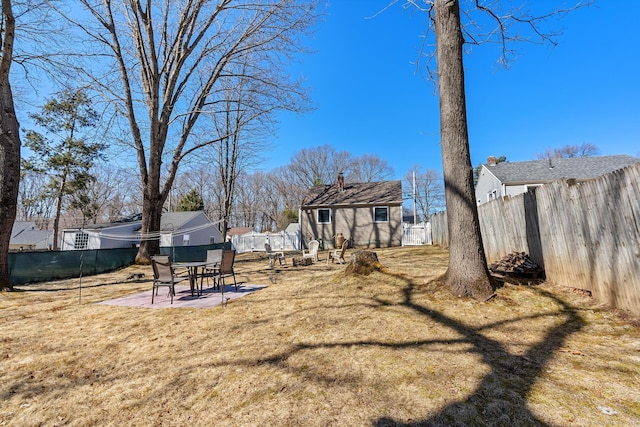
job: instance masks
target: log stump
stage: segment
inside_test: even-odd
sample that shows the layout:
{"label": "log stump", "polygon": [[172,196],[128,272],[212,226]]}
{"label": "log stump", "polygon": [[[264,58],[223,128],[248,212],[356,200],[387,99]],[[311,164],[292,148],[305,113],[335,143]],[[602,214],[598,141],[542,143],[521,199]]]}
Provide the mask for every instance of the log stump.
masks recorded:
{"label": "log stump", "polygon": [[350,261],[345,270],[345,274],[358,275],[368,275],[375,270],[382,271],[385,267],[379,262],[376,252],[362,250],[352,253],[351,256]]}

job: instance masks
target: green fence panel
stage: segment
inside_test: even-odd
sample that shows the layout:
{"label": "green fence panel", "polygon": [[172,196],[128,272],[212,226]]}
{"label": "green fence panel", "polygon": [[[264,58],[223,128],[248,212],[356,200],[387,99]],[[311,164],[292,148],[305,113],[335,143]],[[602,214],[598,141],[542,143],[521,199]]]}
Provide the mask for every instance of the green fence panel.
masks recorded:
{"label": "green fence panel", "polygon": [[[9,268],[11,283],[15,285],[73,278],[98,274],[115,270],[133,264],[139,248],[125,248],[76,251],[9,252]],[[181,247],[160,247],[161,254],[168,254],[175,262],[190,261],[205,261],[207,250],[216,249],[231,249],[231,242],[209,245]]]}
{"label": "green fence panel", "polygon": [[113,249],[77,251],[16,252],[18,253],[9,253],[9,270],[11,282],[14,285],[54,280],[74,278],[82,276],[87,276],[110,271],[133,264],[138,248],[121,248]]}
{"label": "green fence panel", "polygon": [[206,261],[207,255],[207,250],[220,249],[231,249],[231,242],[226,242],[224,243],[218,243],[209,245],[195,246],[167,247],[161,247],[159,252],[163,255],[169,255],[174,262],[202,261]]}

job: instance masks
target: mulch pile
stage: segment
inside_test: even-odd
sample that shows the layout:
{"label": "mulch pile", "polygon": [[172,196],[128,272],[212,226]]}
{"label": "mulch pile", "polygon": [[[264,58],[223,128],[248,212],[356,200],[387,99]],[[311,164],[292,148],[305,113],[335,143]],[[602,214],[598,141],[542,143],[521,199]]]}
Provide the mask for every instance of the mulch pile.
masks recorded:
{"label": "mulch pile", "polygon": [[494,273],[511,276],[516,276],[533,278],[537,278],[543,276],[544,272],[542,268],[538,264],[531,260],[529,256],[524,252],[514,252],[507,255],[499,261],[489,265],[489,270]]}

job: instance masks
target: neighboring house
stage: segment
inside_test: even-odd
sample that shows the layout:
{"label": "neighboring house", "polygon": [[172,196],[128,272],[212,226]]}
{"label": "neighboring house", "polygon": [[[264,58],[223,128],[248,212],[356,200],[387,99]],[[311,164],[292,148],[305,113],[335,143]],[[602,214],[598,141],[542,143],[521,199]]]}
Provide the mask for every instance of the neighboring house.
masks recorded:
{"label": "neighboring house", "polygon": [[44,250],[50,249],[53,234],[52,231],[41,230],[37,227],[35,222],[29,221],[15,221],[12,228],[9,245],[9,250],[21,251]]}
{"label": "neighboring house", "polygon": [[201,211],[193,211],[191,212],[168,212],[162,214],[160,231],[161,235],[160,242],[160,247],[181,246],[193,246],[206,245],[223,242],[223,238],[221,233],[218,228],[218,223],[214,223]]}
{"label": "neighboring house", "polygon": [[231,239],[235,236],[240,236],[245,235],[254,231],[255,230],[251,227],[232,227],[227,229],[226,238],[227,241],[231,241]]}
{"label": "neighboring house", "polygon": [[495,158],[489,157],[487,164],[483,164],[477,182],[475,192],[477,205],[481,205],[495,199],[525,193],[531,188],[544,185],[553,181],[563,179],[570,179],[579,182],[598,177],[640,162],[640,159],[626,155],[616,155],[612,156],[549,159],[520,162],[511,162],[495,163]]}
{"label": "neighboring house", "polygon": [[309,190],[300,208],[299,221],[302,239],[306,242],[313,239],[322,239],[325,249],[335,247],[335,236],[341,233],[345,239],[350,239],[351,245],[361,247],[379,247],[400,246],[402,241],[402,190],[401,181],[388,181],[364,183],[345,183],[341,173],[336,183],[332,185],[315,186]]}
{"label": "neighboring house", "polygon": [[[140,239],[141,219],[127,219],[122,221],[105,224],[89,224],[80,229],[63,229],[62,250],[104,249],[130,247],[139,246]],[[182,246],[196,246],[222,242],[222,236],[215,223],[212,223],[202,211],[192,212],[170,212],[162,214],[159,236],[161,247]]]}

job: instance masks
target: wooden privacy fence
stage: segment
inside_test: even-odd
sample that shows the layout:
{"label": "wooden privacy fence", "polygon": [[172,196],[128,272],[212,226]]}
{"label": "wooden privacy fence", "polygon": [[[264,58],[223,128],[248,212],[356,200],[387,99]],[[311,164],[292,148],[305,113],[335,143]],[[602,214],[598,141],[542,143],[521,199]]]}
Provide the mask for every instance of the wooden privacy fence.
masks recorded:
{"label": "wooden privacy fence", "polygon": [[[502,200],[498,199],[478,207],[483,241],[488,262],[495,261],[514,251],[527,252],[533,260],[544,268],[547,280],[567,286],[590,290],[597,299],[612,306],[628,310],[640,315],[640,163],[601,177],[572,185],[569,181],[557,181],[525,194]],[[446,231],[446,215],[440,214],[431,218],[434,244],[447,246]]]}

